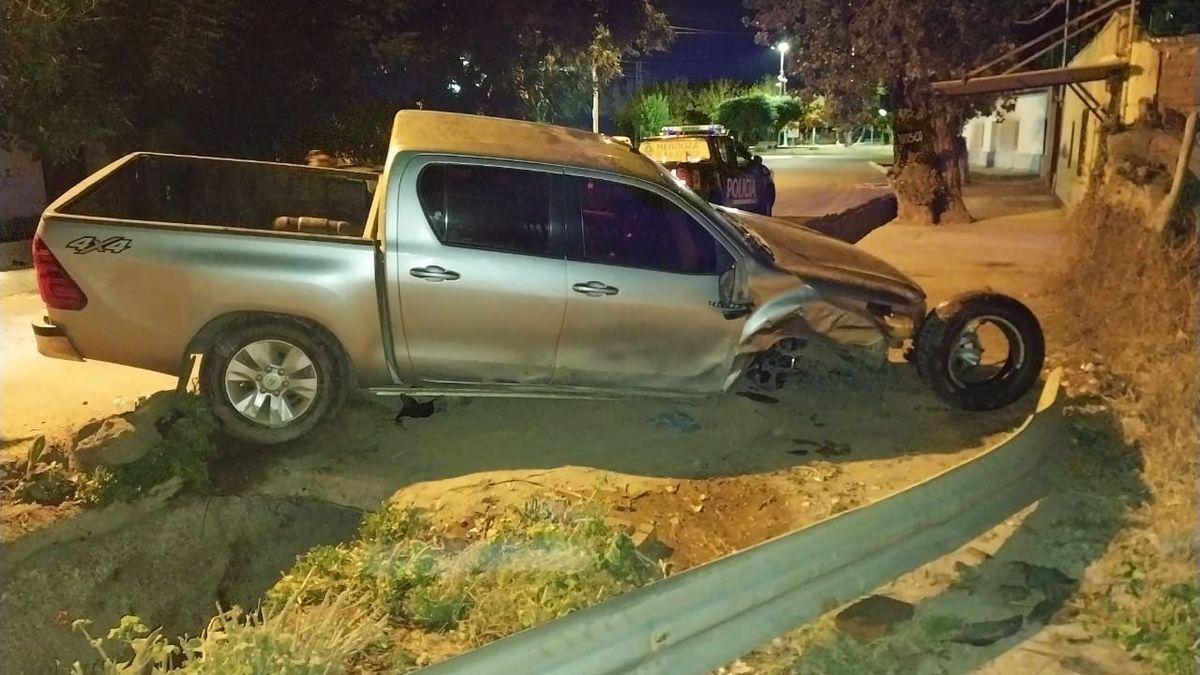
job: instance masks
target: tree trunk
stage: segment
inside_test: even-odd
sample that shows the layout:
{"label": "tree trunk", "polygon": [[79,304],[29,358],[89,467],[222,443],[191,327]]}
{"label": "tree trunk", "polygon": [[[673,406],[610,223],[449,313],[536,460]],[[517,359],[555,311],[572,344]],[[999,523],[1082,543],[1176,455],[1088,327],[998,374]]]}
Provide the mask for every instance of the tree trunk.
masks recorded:
{"label": "tree trunk", "polygon": [[894,122],[894,150],[895,166],[893,178],[898,202],[898,220],[902,222],[931,225],[970,222],[971,218],[962,199],[963,178],[958,163],[951,118],[946,115],[933,115],[925,110],[897,110]]}
{"label": "tree trunk", "polygon": [[935,141],[937,145],[940,171],[945,179],[946,191],[944,198],[945,207],[941,215],[941,221],[947,223],[970,223],[972,219],[963,200],[963,189],[965,178],[960,159],[964,154],[958,141],[961,127],[947,115],[934,115]]}

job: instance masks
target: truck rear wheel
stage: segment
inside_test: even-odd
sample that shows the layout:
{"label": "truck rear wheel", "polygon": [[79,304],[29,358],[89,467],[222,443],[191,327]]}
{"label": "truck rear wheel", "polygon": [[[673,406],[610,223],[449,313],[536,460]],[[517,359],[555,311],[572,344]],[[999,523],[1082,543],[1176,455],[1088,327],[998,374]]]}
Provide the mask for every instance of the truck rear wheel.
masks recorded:
{"label": "truck rear wheel", "polygon": [[312,330],[293,322],[276,318],[236,324],[218,334],[203,358],[200,376],[201,392],[226,432],[238,439],[261,444],[276,444],[295,440],[338,412],[345,399],[348,369],[340,350]]}

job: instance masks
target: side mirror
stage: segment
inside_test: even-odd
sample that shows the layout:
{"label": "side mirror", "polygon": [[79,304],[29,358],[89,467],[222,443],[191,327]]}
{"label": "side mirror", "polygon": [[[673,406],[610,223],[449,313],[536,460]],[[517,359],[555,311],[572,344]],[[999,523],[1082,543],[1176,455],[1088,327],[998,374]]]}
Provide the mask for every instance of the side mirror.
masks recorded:
{"label": "side mirror", "polygon": [[756,166],[759,166],[763,164],[763,158],[759,155],[754,155],[751,160],[751,163]]}
{"label": "side mirror", "polygon": [[718,292],[719,302],[723,305],[728,305],[732,303],[735,292],[737,270],[734,265],[730,265],[720,276],[718,282]]}
{"label": "side mirror", "polygon": [[719,300],[714,305],[720,309],[722,314],[726,320],[735,320],[749,315],[753,308],[752,304],[738,301],[739,290],[738,286],[738,268],[732,264],[719,278]]}

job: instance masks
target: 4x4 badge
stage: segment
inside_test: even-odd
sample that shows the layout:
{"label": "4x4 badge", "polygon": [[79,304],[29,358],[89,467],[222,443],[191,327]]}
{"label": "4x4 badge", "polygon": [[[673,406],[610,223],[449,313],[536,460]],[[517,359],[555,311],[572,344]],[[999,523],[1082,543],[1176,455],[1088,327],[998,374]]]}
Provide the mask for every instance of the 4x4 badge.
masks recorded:
{"label": "4x4 badge", "polygon": [[66,248],[70,249],[76,254],[85,254],[95,251],[105,253],[119,254],[130,248],[132,243],[129,238],[116,236],[101,240],[91,236],[84,236],[75,239],[66,244]]}

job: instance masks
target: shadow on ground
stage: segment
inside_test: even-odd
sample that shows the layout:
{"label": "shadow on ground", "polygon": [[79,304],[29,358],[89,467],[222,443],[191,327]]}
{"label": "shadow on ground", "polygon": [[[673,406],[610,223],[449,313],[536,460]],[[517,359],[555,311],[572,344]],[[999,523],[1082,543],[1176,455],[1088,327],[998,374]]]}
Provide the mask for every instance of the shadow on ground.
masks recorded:
{"label": "shadow on ground", "polygon": [[1019,672],[1078,673],[1086,675],[1120,675],[1143,672],[1130,656],[1109,643],[1096,643],[1071,622],[1079,610],[1070,602],[1089,566],[1102,555],[1109,543],[1124,526],[1130,512],[1149,498],[1139,453],[1123,444],[1116,418],[1093,399],[1068,399],[1067,413],[1070,441],[1050,466],[1055,473],[1051,490],[990,555],[974,546],[946,558],[889,586],[883,593],[902,595],[928,578],[949,575],[958,577],[948,588],[917,602],[913,621],[896,626],[890,635],[864,646],[841,634],[806,648],[804,657],[794,663],[794,672],[820,674],[870,671],[890,663],[900,666],[891,672],[996,675]]}
{"label": "shadow on ground", "polygon": [[904,464],[923,456],[962,453],[1016,427],[1033,409],[1032,398],[993,413],[969,413],[952,409],[925,387],[909,364],[892,363],[883,372],[840,375],[797,374],[782,387],[744,397],[745,386],[716,399],[673,401],[650,399],[597,401],[490,399],[448,399],[430,418],[393,420],[401,405],[395,398],[349,403],[338,419],[298,443],[284,447],[255,447],[228,440],[215,468],[220,491],[253,490],[264,481],[295,495],[317,491],[336,502],[370,510],[407,485],[489,471],[550,469],[573,465],[653,478],[700,479],[758,474],[821,462],[838,464],[886,460],[889,471],[916,483],[934,470]]}

